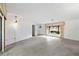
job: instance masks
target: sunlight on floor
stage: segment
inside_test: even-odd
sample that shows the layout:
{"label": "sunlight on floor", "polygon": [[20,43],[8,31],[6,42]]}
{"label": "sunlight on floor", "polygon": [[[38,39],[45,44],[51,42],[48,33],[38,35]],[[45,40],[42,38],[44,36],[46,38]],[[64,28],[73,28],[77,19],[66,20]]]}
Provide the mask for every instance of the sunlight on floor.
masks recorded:
{"label": "sunlight on floor", "polygon": [[58,40],[60,39],[57,37],[48,36],[42,35],[43,36],[38,36],[41,37],[46,38],[47,41]]}

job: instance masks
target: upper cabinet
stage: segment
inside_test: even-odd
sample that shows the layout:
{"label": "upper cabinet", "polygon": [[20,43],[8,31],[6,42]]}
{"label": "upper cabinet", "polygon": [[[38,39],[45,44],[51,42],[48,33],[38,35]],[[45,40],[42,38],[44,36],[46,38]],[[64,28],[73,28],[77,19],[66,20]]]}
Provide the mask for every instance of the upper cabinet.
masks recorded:
{"label": "upper cabinet", "polygon": [[2,12],[5,17],[6,17],[7,14],[6,5],[5,3],[0,3],[0,11]]}

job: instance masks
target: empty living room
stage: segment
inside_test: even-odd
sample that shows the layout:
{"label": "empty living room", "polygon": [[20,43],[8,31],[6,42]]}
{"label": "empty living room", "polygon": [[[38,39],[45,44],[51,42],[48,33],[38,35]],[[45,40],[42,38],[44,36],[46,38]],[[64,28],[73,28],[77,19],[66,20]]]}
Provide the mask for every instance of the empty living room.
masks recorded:
{"label": "empty living room", "polygon": [[79,3],[0,3],[0,56],[79,56]]}

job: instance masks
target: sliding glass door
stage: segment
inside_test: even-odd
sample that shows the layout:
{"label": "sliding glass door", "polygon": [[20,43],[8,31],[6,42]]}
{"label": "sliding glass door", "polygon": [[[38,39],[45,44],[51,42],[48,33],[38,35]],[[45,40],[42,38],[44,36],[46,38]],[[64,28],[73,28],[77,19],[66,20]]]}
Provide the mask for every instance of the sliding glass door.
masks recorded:
{"label": "sliding glass door", "polygon": [[2,17],[0,17],[0,52],[2,49]]}

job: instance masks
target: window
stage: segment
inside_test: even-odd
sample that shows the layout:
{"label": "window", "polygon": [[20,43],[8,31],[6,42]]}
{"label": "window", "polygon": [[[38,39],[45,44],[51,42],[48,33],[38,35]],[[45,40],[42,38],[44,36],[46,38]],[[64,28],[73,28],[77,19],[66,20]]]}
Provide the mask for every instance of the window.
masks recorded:
{"label": "window", "polygon": [[49,31],[51,34],[55,33],[56,34],[60,34],[59,29],[59,25],[57,26],[49,26]]}

